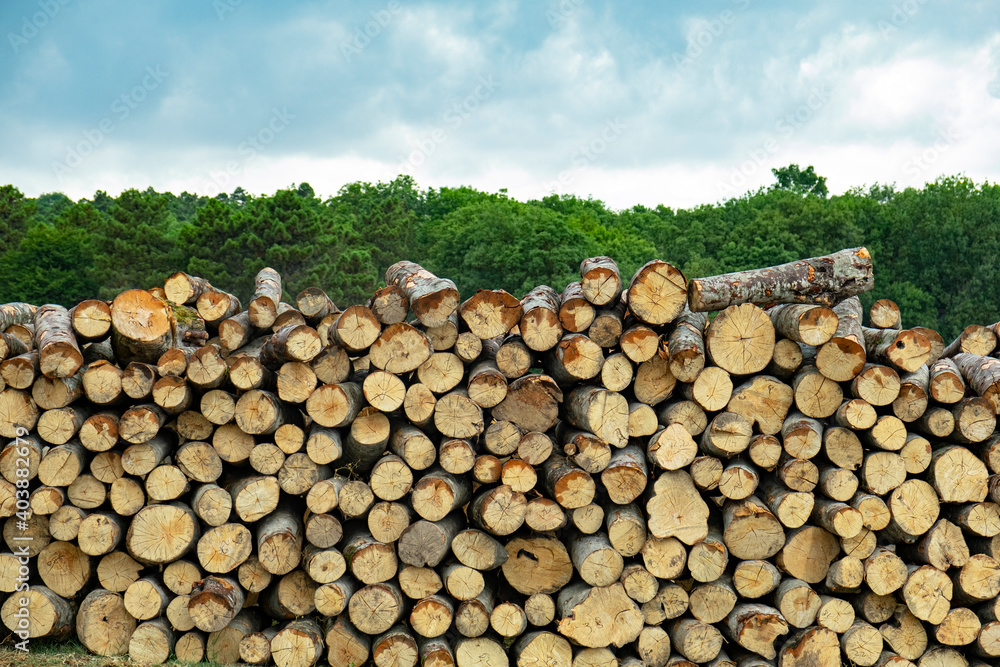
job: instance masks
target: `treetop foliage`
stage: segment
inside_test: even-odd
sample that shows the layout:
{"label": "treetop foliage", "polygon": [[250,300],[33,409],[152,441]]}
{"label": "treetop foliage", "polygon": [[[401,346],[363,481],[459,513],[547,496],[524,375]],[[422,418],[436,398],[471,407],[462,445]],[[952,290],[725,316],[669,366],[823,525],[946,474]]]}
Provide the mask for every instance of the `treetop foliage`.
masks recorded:
{"label": "treetop foliage", "polygon": [[614,256],[626,278],[651,258],[672,262],[690,278],[772,265],[861,245],[869,247],[875,263],[876,288],[864,299],[891,298],[901,306],[907,326],[934,326],[948,339],[970,323],[992,324],[1000,319],[1000,287],[991,278],[1000,262],[1000,185],[978,184],[963,176],[942,177],[920,189],[877,185],[830,197],[825,178],[795,164],[773,170],[776,184],[741,197],[687,209],[638,206],[616,212],[597,200],[559,194],[520,203],[503,191],[488,194],[466,186],[422,189],[407,175],[386,183],[352,182],[324,201],[307,182],[260,197],[240,189],[216,197],[128,190],[113,198],[101,190],[77,203],[57,192],[30,199],[10,184],[0,189],[0,301],[73,304],[85,298],[110,298],[126,288],[156,286],[178,269],[198,275],[248,301],[256,272],[270,265],[283,275],[286,301],[308,286],[321,285],[338,304],[361,303],[381,285],[386,267],[406,258],[455,281],[464,297],[481,288],[502,288],[519,297],[541,283],[560,290],[578,278],[580,260],[597,254]]}

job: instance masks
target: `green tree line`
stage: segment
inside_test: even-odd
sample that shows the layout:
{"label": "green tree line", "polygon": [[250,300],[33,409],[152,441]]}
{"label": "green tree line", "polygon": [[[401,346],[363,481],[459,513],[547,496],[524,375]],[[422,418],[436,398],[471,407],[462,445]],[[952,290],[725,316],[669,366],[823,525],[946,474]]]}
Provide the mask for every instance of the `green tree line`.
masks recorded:
{"label": "green tree line", "polygon": [[271,265],[283,275],[287,301],[306,286],[321,285],[338,304],[360,303],[381,285],[386,267],[406,258],[456,282],[464,296],[480,288],[502,288],[520,297],[539,283],[560,289],[576,278],[581,259],[603,253],[614,257],[628,278],[647,260],[661,258],[682,269],[689,278],[772,265],[861,245],[869,247],[875,263],[875,290],[864,299],[891,298],[902,307],[905,326],[928,325],[950,338],[970,323],[989,324],[1000,320],[1000,285],[991,278],[1000,260],[1000,186],[976,183],[963,176],[942,177],[920,189],[877,185],[830,197],[824,181],[813,169],[792,165],[774,171],[776,183],[740,197],[687,209],[636,206],[616,212],[598,200],[555,195],[524,202],[467,187],[422,189],[407,175],[386,183],[350,183],[329,199],[319,198],[307,183],[266,196],[253,196],[241,189],[212,198],[194,194],[128,190],[113,198],[103,191],[76,202],[57,192],[30,199],[12,185],[0,186],[0,301],[73,304],[84,298],[111,298],[124,289],[157,285],[178,269],[201,276],[247,300],[257,271]]}

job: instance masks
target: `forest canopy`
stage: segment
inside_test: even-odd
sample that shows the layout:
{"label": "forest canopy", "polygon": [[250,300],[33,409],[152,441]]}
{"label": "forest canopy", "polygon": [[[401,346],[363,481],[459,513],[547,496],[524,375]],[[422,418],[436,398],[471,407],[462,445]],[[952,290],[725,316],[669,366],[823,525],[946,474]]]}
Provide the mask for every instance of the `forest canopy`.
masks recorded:
{"label": "forest canopy", "polygon": [[596,199],[554,195],[524,202],[467,187],[420,188],[408,175],[386,183],[350,183],[329,199],[319,198],[308,183],[259,197],[240,189],[213,198],[187,193],[126,190],[115,198],[102,191],[75,202],[59,192],[28,198],[13,185],[0,186],[0,302],[60,303],[69,306],[85,298],[110,298],[126,288],[161,285],[168,275],[182,269],[248,300],[258,270],[268,265],[281,272],[288,302],[304,287],[321,285],[337,304],[363,303],[382,283],[386,267],[406,258],[455,281],[464,297],[481,288],[502,288],[519,297],[540,283],[559,289],[578,277],[580,260],[595,255],[612,255],[627,276],[653,257],[669,261],[691,278],[781,263],[861,245],[869,247],[875,263],[875,291],[864,296],[866,308],[876,298],[891,298],[901,306],[905,326],[927,325],[952,338],[968,323],[991,324],[1000,320],[1000,283],[990,278],[1000,262],[1000,185],[978,184],[963,176],[942,177],[920,189],[878,185],[829,196],[824,177],[793,164],[774,172],[776,184],[736,198],[688,209],[634,207],[616,212]]}

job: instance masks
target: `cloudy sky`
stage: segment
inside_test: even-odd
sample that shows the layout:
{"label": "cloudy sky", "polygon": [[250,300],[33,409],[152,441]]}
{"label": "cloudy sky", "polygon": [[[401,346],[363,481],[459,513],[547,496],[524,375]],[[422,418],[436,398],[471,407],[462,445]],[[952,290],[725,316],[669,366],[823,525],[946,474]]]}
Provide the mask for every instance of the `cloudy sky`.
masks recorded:
{"label": "cloudy sky", "polygon": [[470,185],[527,199],[554,192],[593,196],[618,209],[641,204],[689,207],[730,197],[772,182],[770,168],[793,163],[815,166],[834,192],[877,182],[919,186],[941,174],[963,173],[977,180],[1000,181],[1000,8],[992,1],[858,0],[825,3],[747,0],[689,2],[581,0],[468,2],[403,0],[359,2],[232,0],[3,0],[0,11],[0,183],[12,183],[30,196],[58,190],[76,198],[133,187],[212,194],[239,186],[259,194],[305,181],[327,196],[348,182],[390,180],[400,173],[411,173],[421,187]]}

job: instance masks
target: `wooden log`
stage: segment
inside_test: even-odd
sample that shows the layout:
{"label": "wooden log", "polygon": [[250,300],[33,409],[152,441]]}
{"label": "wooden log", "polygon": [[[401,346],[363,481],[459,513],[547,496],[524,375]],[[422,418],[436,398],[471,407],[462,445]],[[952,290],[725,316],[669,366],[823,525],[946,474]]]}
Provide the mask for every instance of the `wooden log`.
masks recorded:
{"label": "wooden log", "polygon": [[779,652],[779,663],[784,667],[837,667],[841,666],[840,655],[840,649],[837,635],[834,631],[823,627],[811,627],[792,634],[783,644]]}
{"label": "wooden log", "polygon": [[708,533],[708,507],[695,489],[692,478],[687,472],[677,470],[664,472],[657,479],[653,486],[652,495],[646,505],[650,533],[654,536],[660,538],[674,537],[689,545],[705,538]]}
{"label": "wooden log", "polygon": [[489,339],[506,334],[521,321],[523,312],[519,301],[504,290],[481,290],[461,304],[458,311],[471,332],[481,339]]}
{"label": "wooden log", "polygon": [[265,517],[258,525],[256,535],[257,553],[264,568],[273,574],[282,575],[291,572],[300,563],[304,527],[300,518],[287,509],[280,509]]}
{"label": "wooden log", "polygon": [[[782,425],[786,418],[793,402],[794,394],[792,388],[773,377],[761,375],[755,377],[743,384],[734,391],[726,407],[728,411],[742,416],[752,424],[756,424],[762,434],[775,434],[782,430]],[[693,397],[698,402],[698,379],[694,385],[695,391]]]}
{"label": "wooden log", "polygon": [[427,335],[418,329],[406,323],[397,323],[385,328],[371,346],[369,353],[371,364],[382,370],[398,374],[406,373],[415,370],[431,356],[433,345]]}
{"label": "wooden log", "polygon": [[929,369],[929,389],[931,397],[938,403],[952,404],[958,402],[965,396],[966,386],[962,373],[955,361],[951,357],[937,360]]}
{"label": "wooden log", "polygon": [[[383,325],[389,325],[405,321],[409,308],[409,301],[404,290],[398,285],[392,284],[379,289],[375,293],[368,301],[366,305]],[[301,311],[305,314],[302,303],[298,303]]]}
{"label": "wooden log", "polygon": [[743,648],[770,660],[775,659],[777,652],[774,645],[779,637],[788,633],[789,626],[782,614],[775,608],[755,603],[737,605],[726,618],[725,628],[729,637]]}
{"label": "wooden log", "polygon": [[640,320],[650,325],[661,325],[673,321],[682,311],[687,298],[687,280],[683,273],[668,263],[658,260],[652,260],[641,267],[632,278],[627,291],[627,299],[631,312]]}
{"label": "wooden log", "polygon": [[83,356],[74,334],[71,315],[63,306],[50,304],[42,306],[35,311],[34,318],[35,335],[34,346],[38,352],[40,372],[48,378],[68,378],[74,376],[80,369],[83,364]]}
{"label": "wooden log", "polygon": [[828,417],[835,413],[843,401],[843,391],[837,382],[822,374],[816,366],[803,366],[796,373],[792,380],[794,402],[799,411],[809,417],[817,419]]}
{"label": "wooden log", "polygon": [[5,360],[0,365],[0,375],[9,389],[29,389],[40,374],[38,356],[37,351],[29,351]]}
{"label": "wooden log", "polygon": [[740,561],[736,566],[732,578],[734,587],[741,597],[749,599],[756,599],[761,598],[776,590],[781,580],[781,573],[770,561],[753,559]]}
{"label": "wooden log", "polygon": [[893,413],[904,422],[912,422],[920,418],[926,410],[929,404],[928,386],[929,382],[929,368],[925,365],[913,372],[905,374],[900,377],[900,387],[899,394],[892,404]]}
{"label": "wooden log", "polygon": [[350,599],[348,607],[349,618],[354,626],[363,633],[370,635],[376,635],[385,632],[401,619],[404,609],[403,595],[398,585],[390,581],[366,586],[357,591]]}
{"label": "wooden log", "polygon": [[128,650],[129,640],[137,626],[135,619],[126,611],[122,596],[102,588],[98,588],[90,592],[82,602],[76,616],[76,634],[81,643],[90,651],[98,655],[107,656],[125,655]]}
{"label": "wooden log", "polygon": [[962,352],[954,355],[953,359],[958,366],[969,387],[978,395],[990,401],[995,413],[1000,414],[1000,361],[990,357],[970,354]]}
{"label": "wooden log", "polygon": [[866,248],[854,248],[827,255],[767,268],[739,272],[706,278],[692,280],[689,287],[691,307],[696,312],[720,310],[735,304],[749,303],[763,306],[781,303],[810,303],[830,307],[849,297],[869,291],[874,283],[871,257]]}
{"label": "wooden log", "polygon": [[404,290],[414,314],[427,327],[440,326],[459,307],[459,293],[453,281],[439,278],[411,261],[398,262],[387,269],[385,279],[387,284],[396,284]]}
{"label": "wooden log", "polygon": [[942,358],[953,357],[960,353],[970,354],[982,356],[988,356],[994,351],[997,345],[997,338],[993,329],[980,325],[973,324],[966,327],[956,339],[946,346],[941,355]]}
{"label": "wooden log", "polygon": [[706,346],[709,359],[728,372],[738,375],[746,375],[759,372],[765,368],[771,360],[775,342],[774,328],[768,316],[759,308],[750,304],[743,305],[728,308],[719,314],[709,327],[706,336]]}
{"label": "wooden log", "polygon": [[929,341],[920,333],[909,330],[863,328],[863,332],[869,357],[876,362],[890,366],[901,372],[913,372],[926,364],[931,354],[931,346]]}
{"label": "wooden log", "polygon": [[581,286],[584,297],[594,305],[601,306],[615,301],[622,292],[623,287],[618,266],[612,258],[605,256],[600,256],[583,260],[580,266]]}
{"label": "wooden log", "polygon": [[558,311],[560,324],[564,330],[574,333],[584,332],[591,324],[595,315],[595,310],[593,306],[584,296],[581,283],[579,281],[569,283],[560,297]]}
{"label": "wooden log", "polygon": [[856,621],[848,630],[844,632],[840,639],[841,648],[844,656],[853,663],[864,666],[874,665],[879,659],[883,646],[883,638],[876,628],[863,621]]}
{"label": "wooden log", "polygon": [[866,351],[864,334],[861,325],[861,319],[863,312],[860,302],[856,297],[851,297],[835,306],[834,311],[839,319],[837,331],[833,337],[818,350],[815,363],[818,369],[827,377],[838,382],[845,382],[856,376],[861,370],[866,360]]}
{"label": "wooden log", "polygon": [[641,363],[650,359],[657,353],[660,347],[659,336],[655,330],[641,323],[635,323],[625,329],[621,335],[620,346],[623,353],[632,361],[636,363]]}
{"label": "wooden log", "polygon": [[317,622],[310,618],[302,618],[290,622],[277,632],[271,642],[272,659],[278,667],[310,667],[318,662],[323,653],[324,645],[323,634]]}
{"label": "wooden log", "polygon": [[829,341],[836,332],[839,324],[839,319],[837,315],[831,308],[807,304],[783,304],[769,308],[767,312],[778,335],[791,340],[814,346],[820,346]]}
{"label": "wooden log", "polygon": [[851,390],[853,395],[875,406],[884,406],[889,405],[898,397],[900,389],[900,381],[898,373],[890,367],[874,364],[866,364],[862,370],[851,382]]}
{"label": "wooden log", "polygon": [[174,345],[174,335],[177,320],[173,310],[163,301],[143,290],[128,290],[116,296],[111,306],[112,338],[116,359],[120,365],[136,361],[152,364],[168,349]]}
{"label": "wooden log", "polygon": [[573,583],[560,590],[557,605],[559,618],[558,627],[560,634],[584,647],[598,648],[611,645],[620,647],[637,639],[643,627],[642,614],[634,601],[627,597],[620,583],[615,583],[607,587],[593,588],[581,583]]}
{"label": "wooden log", "polygon": [[704,314],[691,312],[685,303],[684,309],[678,318],[674,328],[669,335],[667,348],[671,373],[681,382],[691,382],[695,379],[705,366],[705,345],[704,336],[708,321]]}

